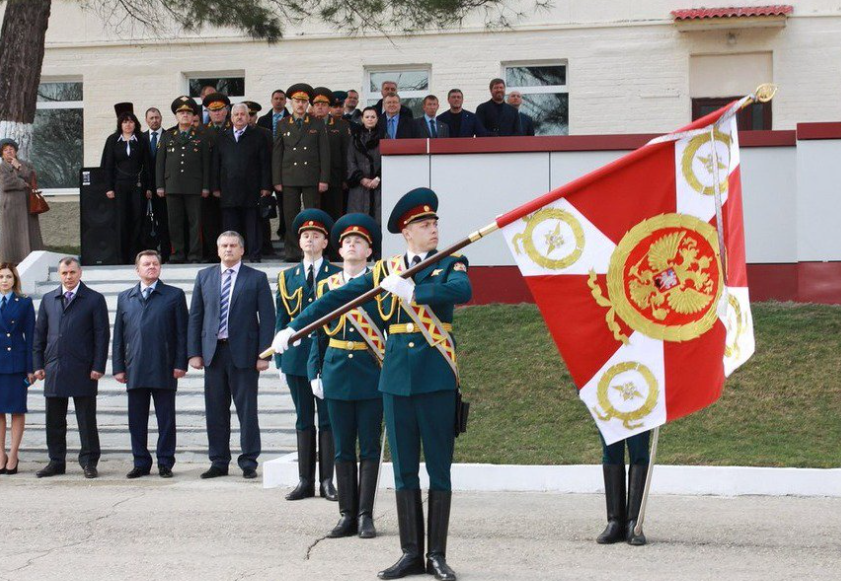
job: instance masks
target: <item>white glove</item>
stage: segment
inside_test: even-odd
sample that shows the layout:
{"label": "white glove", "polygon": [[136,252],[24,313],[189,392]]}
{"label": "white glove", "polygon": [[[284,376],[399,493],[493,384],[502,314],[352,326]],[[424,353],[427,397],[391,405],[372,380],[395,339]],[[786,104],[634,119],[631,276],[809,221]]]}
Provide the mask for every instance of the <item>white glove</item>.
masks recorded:
{"label": "white glove", "polygon": [[[296,332],[294,329],[287,327],[276,334],[272,344],[272,348],[277,354],[281,354],[289,349],[289,338]],[[292,345],[296,346],[300,344],[300,339]]]}
{"label": "white glove", "polygon": [[313,394],[316,398],[324,400],[324,394],[322,381],[320,376],[310,381]]}
{"label": "white glove", "polygon": [[410,279],[405,279],[396,274],[391,274],[381,281],[380,287],[400,298],[404,303],[411,303],[414,295],[415,283]]}
{"label": "white glove", "polygon": [[287,382],[286,375],[282,370],[278,369],[278,373],[280,381],[280,386],[279,384],[280,389],[284,389],[288,388],[288,384]]}

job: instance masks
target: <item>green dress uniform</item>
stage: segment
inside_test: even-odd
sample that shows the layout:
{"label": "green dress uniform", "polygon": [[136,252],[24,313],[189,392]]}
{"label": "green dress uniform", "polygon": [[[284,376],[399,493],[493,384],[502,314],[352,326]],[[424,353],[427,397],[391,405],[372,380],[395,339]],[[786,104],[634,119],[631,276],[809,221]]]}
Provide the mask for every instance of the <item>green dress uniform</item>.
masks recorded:
{"label": "green dress uniform", "polygon": [[[311,338],[307,337],[281,355],[276,355],[276,366],[285,375],[296,411],[296,429],[300,483],[287,497],[290,501],[314,496],[316,443],[315,413],[318,412],[318,447],[320,487],[320,495],[335,500],[336,494],[332,483],[335,452],[328,409],[323,400],[315,398],[309,381],[307,368],[311,345]],[[278,276],[276,332],[288,327],[306,306],[315,300],[317,285],[328,277],[341,271],[339,267],[331,264],[324,258],[316,271],[314,267],[310,284],[307,265],[301,263],[280,272]],[[310,229],[322,232],[327,236],[334,222],[322,210],[310,209],[299,213],[292,225],[296,233]]]}
{"label": "green dress uniform", "polygon": [[[344,213],[344,204],[343,185],[346,181],[348,152],[351,141],[351,133],[350,124],[342,119],[336,119],[329,114],[323,120],[327,131],[330,153],[330,171],[327,192],[322,194],[320,207],[337,221]],[[337,101],[333,92],[324,87],[316,87],[314,91],[314,103],[322,101],[331,106]],[[337,253],[334,258],[338,258]]]}
{"label": "green dress uniform", "polygon": [[[381,578],[390,579],[427,571],[442,579],[456,579],[445,562],[446,542],[451,500],[450,472],[454,446],[458,381],[454,361],[449,361],[402,308],[401,300],[390,294],[377,300],[383,320],[389,323],[386,351],[378,389],[383,393],[385,421],[393,463],[401,544],[404,553],[396,565],[379,573]],[[452,255],[415,274],[414,305],[422,307],[437,318],[445,332],[451,337],[454,305],[469,302],[472,294],[465,257]],[[407,255],[377,261],[373,271],[326,294],[298,315],[288,327],[298,330],[378,286],[383,277],[401,267],[408,268]],[[408,223],[437,217],[437,196],[429,188],[416,188],[405,195],[396,204],[388,223],[389,232],[398,233]],[[419,475],[421,443],[430,480],[429,499],[429,549],[426,567],[423,562],[423,514]]]}
{"label": "green dress uniform", "polygon": [[[639,516],[650,460],[650,431],[645,431],[608,446],[600,435],[603,451],[603,468],[608,524],[596,540],[600,544],[610,544],[622,541],[637,546],[646,544],[646,539],[642,531],[638,536],[634,531]],[[626,492],[625,451],[627,445],[629,461],[627,497]]]}
{"label": "green dress uniform", "polygon": [[[211,262],[219,262],[216,241],[222,230],[222,219],[220,199],[211,194],[202,200],[202,233],[205,259]],[[215,145],[219,135],[232,127],[231,119],[227,118],[224,123],[217,125],[211,121],[205,124],[202,128],[206,136],[210,139],[211,159]],[[230,98],[221,93],[211,93],[205,97],[202,103],[205,108],[212,111],[231,106]]]}
{"label": "green dress uniform", "polygon": [[[174,251],[170,259],[175,262],[184,262],[188,260],[197,262],[201,260],[201,192],[210,190],[210,163],[211,153],[209,139],[201,132],[193,128],[181,133],[177,126],[164,132],[158,144],[158,151],[155,158],[156,170],[156,183],[160,189],[164,190],[168,203],[168,214],[170,237]],[[174,101],[171,107],[173,113],[187,109],[195,114],[200,114],[200,109],[190,96],[181,96]]]}
{"label": "green dress uniform", "polygon": [[[293,219],[303,209],[320,207],[318,183],[329,183],[330,171],[330,151],[327,133],[323,122],[307,114],[297,119],[293,115],[278,121],[272,156],[272,168],[273,184],[282,186],[281,200],[286,224],[285,247],[287,261],[297,261],[301,255],[297,242],[297,233],[292,226]],[[312,99],[312,88],[304,84],[291,86],[286,95],[292,98],[296,95]]]}
{"label": "green dress uniform", "polygon": [[[378,389],[382,360],[384,355],[386,323],[381,316],[374,300],[337,319],[318,332],[318,340],[312,342],[308,369],[310,381],[321,378],[336,447],[336,471],[341,519],[328,536],[334,538],[358,534],[362,538],[376,537],[373,521],[373,508],[379,469],[381,428],[383,416],[383,398]],[[380,245],[381,233],[375,221],[365,214],[349,214],[338,220],[332,229],[333,247],[340,247],[344,237],[355,235],[367,240],[372,249]],[[318,299],[350,282],[343,271],[319,283]],[[360,463],[357,477],[357,439]]]}

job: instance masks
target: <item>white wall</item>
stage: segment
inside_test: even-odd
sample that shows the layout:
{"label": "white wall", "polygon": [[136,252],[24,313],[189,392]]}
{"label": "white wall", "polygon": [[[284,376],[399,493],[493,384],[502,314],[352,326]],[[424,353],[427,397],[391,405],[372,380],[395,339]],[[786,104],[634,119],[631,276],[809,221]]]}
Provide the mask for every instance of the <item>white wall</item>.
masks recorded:
{"label": "white wall", "polygon": [[[464,91],[469,110],[488,98],[487,81],[501,73],[506,62],[567,62],[571,134],[663,133],[690,121],[690,74],[692,58],[763,53],[770,56],[771,80],[781,87],[773,105],[775,129],[793,128],[797,122],[841,120],[841,100],[831,96],[841,94],[841,0],[794,0],[795,10],[784,28],[738,29],[729,41],[728,31],[679,32],[669,13],[677,5],[668,0],[557,0],[550,11],[529,10],[507,30],[485,30],[479,18],[468,19],[462,27],[407,36],[397,33],[388,40],[379,35],[345,36],[318,23],[286,30],[286,37],[275,45],[252,41],[231,30],[204,30],[190,33],[156,30],[157,38],[141,28],[106,28],[96,11],[80,12],[79,3],[66,0],[54,2],[43,70],[44,79],[81,78],[84,83],[86,165],[97,164],[105,136],[114,129],[113,103],[129,99],[141,113],[151,105],[165,110],[165,123],[169,123],[168,104],[186,89],[185,72],[241,71],[246,77],[247,97],[267,105],[271,91],[301,81],[343,89],[362,88],[367,68],[391,65],[421,65],[431,69],[431,92],[442,96],[455,85]],[[733,2],[688,0],[678,7],[727,6]],[[759,0],[743,0],[740,5],[768,4]],[[705,70],[704,87],[710,87],[709,70]],[[729,75],[721,84],[729,89]]]}
{"label": "white wall", "polygon": [[[741,147],[741,160],[747,259],[748,263],[789,263],[801,261],[841,261],[841,230],[838,226],[841,204],[841,140],[799,141],[796,147]],[[384,190],[383,215],[386,220],[397,199],[409,189],[422,185],[433,188],[440,197],[441,248],[465,237],[471,232],[493,221],[496,216],[608,163],[627,152],[538,152],[532,153],[384,156]],[[465,251],[472,265],[515,265],[502,236],[494,235],[471,246]],[[403,251],[399,237],[385,236],[384,254]]]}

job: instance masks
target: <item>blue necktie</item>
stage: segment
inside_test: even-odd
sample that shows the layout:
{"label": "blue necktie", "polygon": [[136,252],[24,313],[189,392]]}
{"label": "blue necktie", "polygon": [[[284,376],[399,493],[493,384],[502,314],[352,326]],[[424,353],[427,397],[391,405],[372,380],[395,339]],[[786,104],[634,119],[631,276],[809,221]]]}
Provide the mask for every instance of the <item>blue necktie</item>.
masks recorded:
{"label": "blue necktie", "polygon": [[2,301],[0,301],[0,311],[1,313],[4,309],[5,310],[7,302],[7,298],[5,295],[2,297]]}
{"label": "blue necktie", "polygon": [[146,300],[147,302],[151,292],[151,287],[147,287],[142,292],[142,296],[145,303]]}
{"label": "blue necktie", "polygon": [[151,140],[150,144],[151,154],[152,159],[154,160],[156,155],[158,141],[156,132],[152,132]]}
{"label": "blue necktie", "polygon": [[438,137],[436,125],[435,120],[431,119],[429,120],[430,134],[432,138],[436,138]]}
{"label": "blue necktie", "polygon": [[396,117],[392,117],[388,119],[388,134],[390,139],[395,139],[396,132],[395,128],[396,122]]}
{"label": "blue necktie", "polygon": [[221,337],[227,337],[228,323],[229,298],[231,287],[233,269],[227,269],[224,273],[224,278],[221,289],[220,308],[220,318],[218,336]]}

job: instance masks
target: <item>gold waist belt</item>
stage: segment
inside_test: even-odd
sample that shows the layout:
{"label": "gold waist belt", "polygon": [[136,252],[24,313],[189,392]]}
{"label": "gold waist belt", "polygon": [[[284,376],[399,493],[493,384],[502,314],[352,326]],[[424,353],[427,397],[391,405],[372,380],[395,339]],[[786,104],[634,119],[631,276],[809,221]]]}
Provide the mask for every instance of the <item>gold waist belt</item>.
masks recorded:
{"label": "gold waist belt", "polygon": [[335,339],[330,338],[329,343],[329,347],[339,349],[352,351],[359,350],[366,350],[368,345],[363,341],[347,341]]}
{"label": "gold waist belt", "polygon": [[[421,332],[417,325],[413,323],[409,323],[405,324],[393,324],[389,326],[389,334],[417,333]],[[442,323],[443,329],[447,332],[452,332],[452,325],[449,323]]]}

